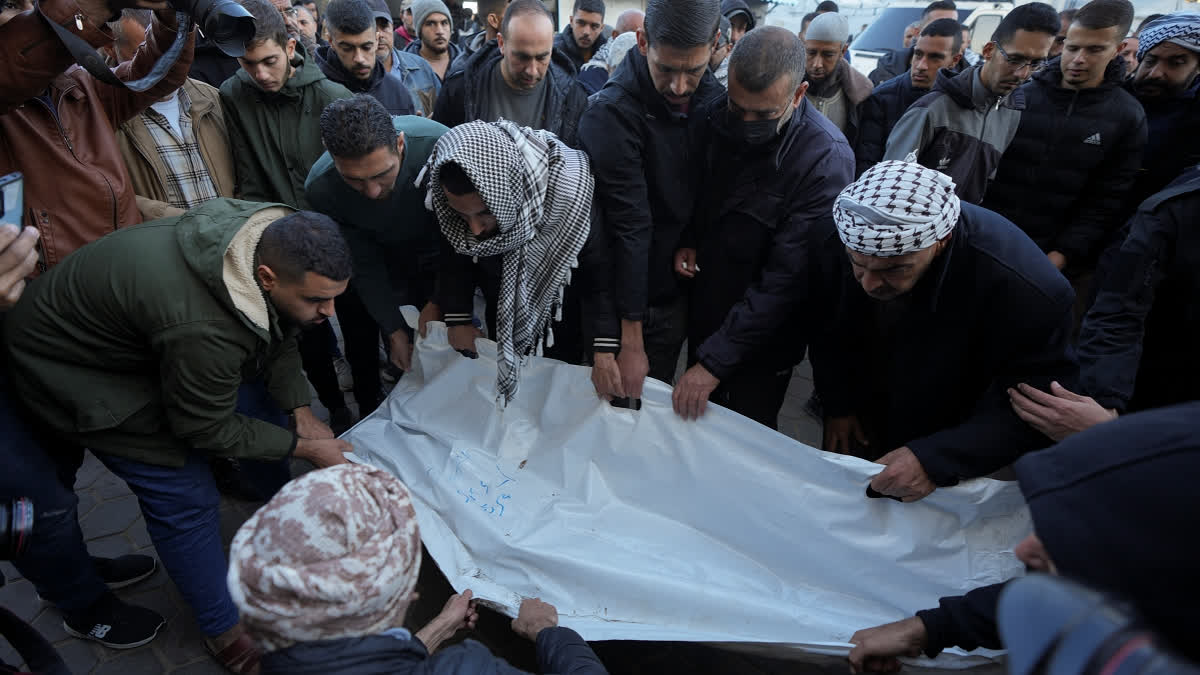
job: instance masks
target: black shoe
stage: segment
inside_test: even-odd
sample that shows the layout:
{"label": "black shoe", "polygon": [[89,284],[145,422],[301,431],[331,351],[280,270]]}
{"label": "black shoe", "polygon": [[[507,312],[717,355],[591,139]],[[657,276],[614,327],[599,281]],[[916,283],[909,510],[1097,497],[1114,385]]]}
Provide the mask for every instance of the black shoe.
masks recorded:
{"label": "black shoe", "polygon": [[114,649],[129,649],[145,645],[154,639],[166,622],[162,616],[150,609],[126,604],[111,593],[107,593],[88,608],[63,617],[63,627],[68,634],[78,638],[92,640]]}
{"label": "black shoe", "polygon": [[91,557],[92,562],[100,576],[111,589],[119,589],[141,581],[153,575],[157,569],[158,565],[157,560],[150,556],[134,554],[130,554],[115,558]]}
{"label": "black shoe", "polygon": [[340,436],[352,427],[358,421],[351,410],[347,407],[341,407],[330,412],[330,428],[336,436]]}

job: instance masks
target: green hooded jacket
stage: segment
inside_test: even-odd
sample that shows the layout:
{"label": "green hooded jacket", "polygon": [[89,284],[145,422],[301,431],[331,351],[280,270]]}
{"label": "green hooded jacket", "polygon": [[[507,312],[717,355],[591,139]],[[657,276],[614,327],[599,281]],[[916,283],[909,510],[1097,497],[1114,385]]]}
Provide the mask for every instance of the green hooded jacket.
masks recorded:
{"label": "green hooded jacket", "polygon": [[293,211],[284,206],[217,198],[180,216],[122,229],[84,247],[32,283],[3,323],[14,388],[29,410],[60,435],[97,451],[155,465],[183,466],[190,451],[222,456],[273,459],[285,457],[295,448],[293,431],[235,413],[240,384],[262,377],[273,399],[286,411],[311,403],[309,391],[301,370],[294,329],[285,332],[254,274],[257,244],[268,224]]}
{"label": "green hooded jacket", "polygon": [[302,210],[310,209],[305,196],[304,184],[311,167],[324,152],[319,125],[321,112],[331,101],[352,97],[351,92],[341,85],[327,79],[311,58],[306,58],[303,49],[298,48],[296,54],[301,63],[279,92],[265,92],[242,68],[220,86],[220,96],[228,127],[232,152],[235,160],[239,194],[245,200],[283,203]]}

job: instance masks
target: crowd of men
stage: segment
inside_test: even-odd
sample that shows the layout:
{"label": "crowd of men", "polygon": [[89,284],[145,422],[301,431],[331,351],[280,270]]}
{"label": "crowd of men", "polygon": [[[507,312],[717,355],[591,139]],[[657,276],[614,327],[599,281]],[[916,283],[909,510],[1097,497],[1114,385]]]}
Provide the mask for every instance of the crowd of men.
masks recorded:
{"label": "crowd of men", "polygon": [[[150,556],[89,557],[79,527],[73,481],[86,447],[136,493],[160,560],[190,606],[216,660],[233,672],[300,672],[298,663],[410,664],[429,658],[436,672],[504,666],[469,644],[430,655],[454,631],[475,625],[471,593],[453,597],[435,623],[412,634],[402,628],[420,554],[415,518],[398,481],[345,464],[340,434],[362,416],[382,403],[385,381],[411,369],[415,340],[432,320],[446,323],[451,346],[471,358],[482,335],[497,341],[497,405],[519,398],[522,361],[535,354],[590,367],[599,398],[635,409],[649,377],[671,386],[674,413],[695,420],[712,401],[775,429],[794,366],[811,360],[826,449],[881,463],[867,493],[905,501],[1014,465],[1029,500],[1066,487],[1102,446],[1121,458],[1104,465],[1103,498],[1142,499],[1123,475],[1189,476],[1197,447],[1196,398],[1200,245],[1186,225],[1200,212],[1200,13],[1154,16],[1131,33],[1135,10],[1128,0],[1095,0],[1066,14],[1038,1],[1013,8],[976,56],[952,0],[936,0],[868,79],[847,61],[850,27],[833,2],[822,2],[800,35],[760,23],[744,0],[651,0],[608,24],[603,0],[577,0],[563,30],[540,0],[479,0],[472,33],[442,0],[404,0],[396,17],[383,0],[240,0],[256,27],[241,56],[228,57],[157,0],[6,0],[0,21],[0,174],[24,174],[23,222],[0,226],[5,496],[32,496],[42,515],[18,567],[62,613],[68,633],[120,649],[149,643],[165,623],[157,612],[122,602],[110,590],[149,577],[159,564]],[[996,588],[854,636],[853,668],[894,668],[899,655],[1000,644],[994,627]],[[1158,590],[1113,581],[1148,573],[1131,560],[1119,575],[1053,539],[1065,515],[1040,501],[1034,523],[1061,570],[1128,597],[1170,636],[1185,651],[1191,618],[1164,606]],[[556,623],[553,607],[530,600],[513,628],[536,642],[543,666],[563,672],[604,672],[584,641]],[[266,568],[318,564],[298,533],[343,543],[342,608]],[[238,534],[229,568],[221,545],[216,475],[222,486],[271,503]],[[104,52],[117,80],[162,79],[128,89],[74,60],[62,30]],[[333,490],[361,523],[336,532],[304,494]],[[288,485],[290,457],[328,468]],[[344,570],[379,564],[369,588]],[[1041,539],[1017,554],[1047,562]],[[1192,575],[1164,562],[1161,581]],[[409,304],[421,310],[414,329],[399,311]],[[312,412],[310,384],[330,418]],[[377,492],[396,499],[384,507],[363,496]],[[1179,581],[1181,607],[1196,585]]]}

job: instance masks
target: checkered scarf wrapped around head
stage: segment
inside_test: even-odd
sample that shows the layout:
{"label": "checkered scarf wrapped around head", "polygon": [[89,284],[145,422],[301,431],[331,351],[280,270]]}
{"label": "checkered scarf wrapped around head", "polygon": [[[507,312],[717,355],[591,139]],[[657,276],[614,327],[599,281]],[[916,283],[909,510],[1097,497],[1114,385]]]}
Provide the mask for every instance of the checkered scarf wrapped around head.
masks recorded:
{"label": "checkered scarf wrapped around head", "polygon": [[414,508],[406,486],[389,473],[365,465],[345,464],[308,473],[287,484],[237,531],[231,546],[227,584],[242,621],[266,651],[275,651],[302,642],[368,636],[402,626],[416,584],[421,558],[421,545]]}
{"label": "checkered scarf wrapped around head", "polygon": [[1138,35],[1139,45],[1136,56],[1139,61],[1143,59],[1147,52],[1164,42],[1172,42],[1194,52],[1200,52],[1200,14],[1192,12],[1177,12],[1160,17],[1152,21],[1145,26]]}
{"label": "checkered scarf wrapped around head", "polygon": [[914,153],[903,161],[886,161],[878,163],[842,191],[834,202],[833,216],[841,239],[847,247],[862,254],[877,257],[892,257],[925,249],[949,235],[958,221],[961,208],[953,180],[945,174],[916,164]]}
{"label": "checkered scarf wrapped around head", "polygon": [[[563,294],[591,228],[590,215],[594,185],[587,154],[570,148],[549,132],[527,128],[502,119],[492,123],[477,121],[457,126],[440,138],[423,171],[429,178],[427,205],[435,211],[443,234],[457,252],[475,257],[503,255],[501,288],[496,309],[496,340],[498,348],[498,391],[505,404],[511,401],[518,388],[520,361],[529,354],[540,353],[542,345],[553,346],[552,320],[560,320]],[[481,240],[473,237],[467,224],[448,203],[440,183],[440,169],[447,161],[461,165],[499,225],[496,235]]]}

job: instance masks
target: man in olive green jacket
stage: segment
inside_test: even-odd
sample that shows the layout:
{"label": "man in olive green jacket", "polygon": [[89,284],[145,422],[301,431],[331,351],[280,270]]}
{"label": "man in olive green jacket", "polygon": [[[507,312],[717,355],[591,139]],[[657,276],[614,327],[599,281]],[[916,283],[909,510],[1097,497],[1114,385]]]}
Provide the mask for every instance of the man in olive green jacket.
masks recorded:
{"label": "man in olive green jacket", "polygon": [[[349,250],[334,221],[313,212],[297,212],[282,206],[216,198],[180,216],[123,229],[82,248],[32,284],[3,324],[14,389],[26,408],[66,446],[86,446],[137,494],[150,535],[164,564],[218,653],[240,637],[236,610],[226,588],[216,489],[206,461],[211,455],[277,461],[293,454],[321,466],[343,462],[349,447],[313,416],[296,349],[295,332],[301,325],[321,323],[333,313],[333,299],[345,289],[352,270]],[[293,411],[292,429],[236,413],[243,383],[261,382],[279,409]]]}

